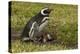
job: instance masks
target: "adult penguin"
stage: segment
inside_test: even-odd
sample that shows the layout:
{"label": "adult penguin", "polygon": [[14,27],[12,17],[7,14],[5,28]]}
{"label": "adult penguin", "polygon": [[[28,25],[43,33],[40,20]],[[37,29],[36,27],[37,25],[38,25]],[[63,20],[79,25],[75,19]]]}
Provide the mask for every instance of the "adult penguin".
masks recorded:
{"label": "adult penguin", "polygon": [[36,15],[31,18],[28,22],[24,28],[24,29],[21,36],[22,40],[22,41],[26,41],[30,40],[34,41],[38,41],[40,39],[36,39],[36,37],[40,37],[40,33],[42,32],[44,28],[48,23],[49,15],[52,9],[46,8],[42,8],[44,9],[40,10],[40,12]]}

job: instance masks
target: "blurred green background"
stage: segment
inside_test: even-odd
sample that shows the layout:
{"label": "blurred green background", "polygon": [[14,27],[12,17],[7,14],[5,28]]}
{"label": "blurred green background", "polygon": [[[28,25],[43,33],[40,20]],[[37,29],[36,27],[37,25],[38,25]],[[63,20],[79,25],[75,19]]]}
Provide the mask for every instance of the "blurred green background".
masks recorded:
{"label": "blurred green background", "polygon": [[12,29],[16,32],[23,30],[23,29],[25,25],[30,19],[32,17],[36,15],[42,8],[47,7],[52,8],[53,10],[50,15],[50,18],[49,23],[47,27],[44,29],[52,33],[54,37],[55,39],[56,37],[57,42],[52,44],[46,43],[48,44],[42,44],[38,45],[40,44],[35,44],[31,42],[25,43],[21,43],[21,42],[20,40],[12,41],[12,52],[27,52],[31,51],[29,52],[36,51],[41,51],[56,50],[63,50],[70,49],[74,49],[78,48],[78,7],[77,5],[73,5],[59,4],[54,4],[42,3],[38,3],[22,2],[12,2],[11,7],[11,29]]}

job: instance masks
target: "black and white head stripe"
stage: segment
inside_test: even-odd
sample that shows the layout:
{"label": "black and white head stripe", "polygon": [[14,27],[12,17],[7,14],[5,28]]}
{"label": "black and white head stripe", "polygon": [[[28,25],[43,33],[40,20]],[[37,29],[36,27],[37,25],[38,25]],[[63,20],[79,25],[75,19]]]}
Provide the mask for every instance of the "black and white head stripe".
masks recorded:
{"label": "black and white head stripe", "polygon": [[41,12],[42,15],[47,15],[49,14],[43,12],[49,8],[44,8],[46,9],[42,9]]}
{"label": "black and white head stripe", "polygon": [[41,10],[41,14],[44,15],[48,15],[51,11],[51,9],[47,8],[45,8]]}

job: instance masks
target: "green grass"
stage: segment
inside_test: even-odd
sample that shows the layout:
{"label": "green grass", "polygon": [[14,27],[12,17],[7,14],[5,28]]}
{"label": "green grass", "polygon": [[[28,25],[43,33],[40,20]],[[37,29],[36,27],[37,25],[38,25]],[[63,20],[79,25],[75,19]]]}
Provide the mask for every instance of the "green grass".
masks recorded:
{"label": "green grass", "polygon": [[15,53],[22,52],[32,52],[43,51],[47,51],[60,50],[66,50],[73,49],[75,48],[67,47],[64,45],[59,44],[55,43],[50,44],[52,43],[41,44],[37,44],[32,42],[26,42],[28,43],[23,42],[23,44],[20,40],[16,40],[15,43],[13,40],[12,47],[12,52],[17,52]]}
{"label": "green grass", "polygon": [[78,39],[77,41],[78,37],[78,34],[77,36],[78,30],[78,13],[77,15],[78,10],[77,12],[78,8],[77,5],[69,5],[55,4],[51,4],[35,3],[19,2],[12,2],[12,6],[11,4],[12,9],[10,10],[12,10],[11,13],[11,29],[12,27],[15,31],[19,32],[17,31],[23,30],[23,29],[25,25],[29,20],[32,16],[36,15],[41,9],[47,6],[50,6],[48,7],[53,9],[53,10],[50,15],[50,18],[49,23],[47,27],[45,27],[45,30],[48,31],[52,33],[54,38],[56,38],[57,42],[58,41],[57,43],[49,44],[40,44],[42,45],[31,43],[33,42],[23,43],[23,44],[18,40],[12,42],[12,52],[26,52],[39,51],[54,50],[60,50],[71,49],[75,49],[79,47],[77,47],[78,43]]}

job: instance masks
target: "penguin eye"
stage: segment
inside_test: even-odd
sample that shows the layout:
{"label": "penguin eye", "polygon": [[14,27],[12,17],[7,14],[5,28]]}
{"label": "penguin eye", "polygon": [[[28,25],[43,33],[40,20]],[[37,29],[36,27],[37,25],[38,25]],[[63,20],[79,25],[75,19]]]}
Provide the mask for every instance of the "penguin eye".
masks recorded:
{"label": "penguin eye", "polygon": [[46,9],[42,9],[41,12],[42,15],[48,15],[51,11],[51,9],[45,8]]}
{"label": "penguin eye", "polygon": [[44,12],[45,14],[49,14],[51,12],[49,10],[45,10]]}
{"label": "penguin eye", "polygon": [[44,11],[45,14],[49,14],[51,11],[52,10],[48,9]]}

